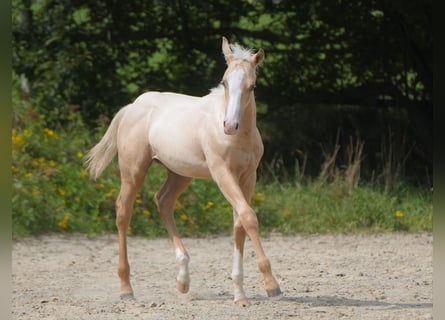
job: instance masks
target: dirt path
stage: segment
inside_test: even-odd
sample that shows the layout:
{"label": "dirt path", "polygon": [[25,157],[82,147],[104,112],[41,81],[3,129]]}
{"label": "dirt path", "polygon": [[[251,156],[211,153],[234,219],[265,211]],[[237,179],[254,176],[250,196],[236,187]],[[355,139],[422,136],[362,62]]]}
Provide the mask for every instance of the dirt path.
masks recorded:
{"label": "dirt path", "polygon": [[116,274],[117,252],[117,236],[108,236],[89,239],[83,236],[49,236],[15,241],[13,245],[13,274],[12,315],[14,319],[208,319],[419,319],[432,319],[432,234],[386,234],[382,235],[303,235],[292,237],[271,236],[263,241],[266,252],[271,260],[273,269],[284,293],[280,301],[266,299],[251,242],[247,242],[245,260],[245,289],[251,300],[251,306],[244,308],[235,306],[232,301],[231,267],[232,241],[229,237],[184,240],[191,257],[191,291],[185,295],[177,293],[175,287],[176,268],[172,246],[167,239],[149,240],[138,238],[129,238],[129,254],[136,301],[119,301],[119,282]]}

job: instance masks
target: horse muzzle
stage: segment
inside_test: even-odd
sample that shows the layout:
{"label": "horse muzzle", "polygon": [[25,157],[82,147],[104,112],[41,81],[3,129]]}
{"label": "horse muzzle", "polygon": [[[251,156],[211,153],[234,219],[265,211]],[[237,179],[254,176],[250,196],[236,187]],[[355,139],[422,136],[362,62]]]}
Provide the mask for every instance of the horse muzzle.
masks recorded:
{"label": "horse muzzle", "polygon": [[224,121],[224,133],[227,135],[235,135],[238,131],[239,127],[239,123],[235,121]]}

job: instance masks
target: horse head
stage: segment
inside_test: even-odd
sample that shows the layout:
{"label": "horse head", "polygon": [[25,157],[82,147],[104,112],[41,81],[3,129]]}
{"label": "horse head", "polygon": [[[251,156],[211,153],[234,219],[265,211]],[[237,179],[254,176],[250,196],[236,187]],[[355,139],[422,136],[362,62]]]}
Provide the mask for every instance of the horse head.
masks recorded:
{"label": "horse head", "polygon": [[255,87],[256,79],[256,68],[263,60],[265,55],[263,49],[259,49],[255,54],[251,49],[246,49],[238,45],[229,44],[227,39],[223,36],[222,45],[222,50],[227,64],[227,68],[221,82],[225,90],[226,111],[223,125],[225,134],[229,135],[233,135],[237,133],[239,129],[242,115],[247,107],[253,102],[254,98],[253,92]]}

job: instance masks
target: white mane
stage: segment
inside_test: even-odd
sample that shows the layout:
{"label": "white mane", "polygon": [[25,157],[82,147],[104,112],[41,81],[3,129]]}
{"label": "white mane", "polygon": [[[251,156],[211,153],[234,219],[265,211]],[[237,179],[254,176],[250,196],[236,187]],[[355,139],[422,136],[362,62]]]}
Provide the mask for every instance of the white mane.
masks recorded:
{"label": "white mane", "polygon": [[234,59],[249,60],[254,53],[254,50],[245,48],[237,44],[230,44],[230,47],[232,51],[232,56]]}
{"label": "white mane", "polygon": [[219,84],[219,85],[215,87],[210,89],[210,93],[214,93],[223,92],[224,90],[224,86],[221,84]]}

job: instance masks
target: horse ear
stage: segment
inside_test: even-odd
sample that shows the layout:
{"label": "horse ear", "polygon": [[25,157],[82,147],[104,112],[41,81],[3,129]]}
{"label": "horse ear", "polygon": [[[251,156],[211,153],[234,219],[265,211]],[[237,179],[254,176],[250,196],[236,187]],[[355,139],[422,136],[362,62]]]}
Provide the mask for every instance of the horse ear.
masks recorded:
{"label": "horse ear", "polygon": [[230,48],[229,42],[228,42],[227,38],[223,36],[222,39],[222,49],[226,62],[229,63],[232,58],[232,51]]}
{"label": "horse ear", "polygon": [[252,62],[256,65],[257,65],[261,64],[265,57],[265,53],[263,49],[261,49],[263,48],[259,49],[257,53],[252,56]]}

